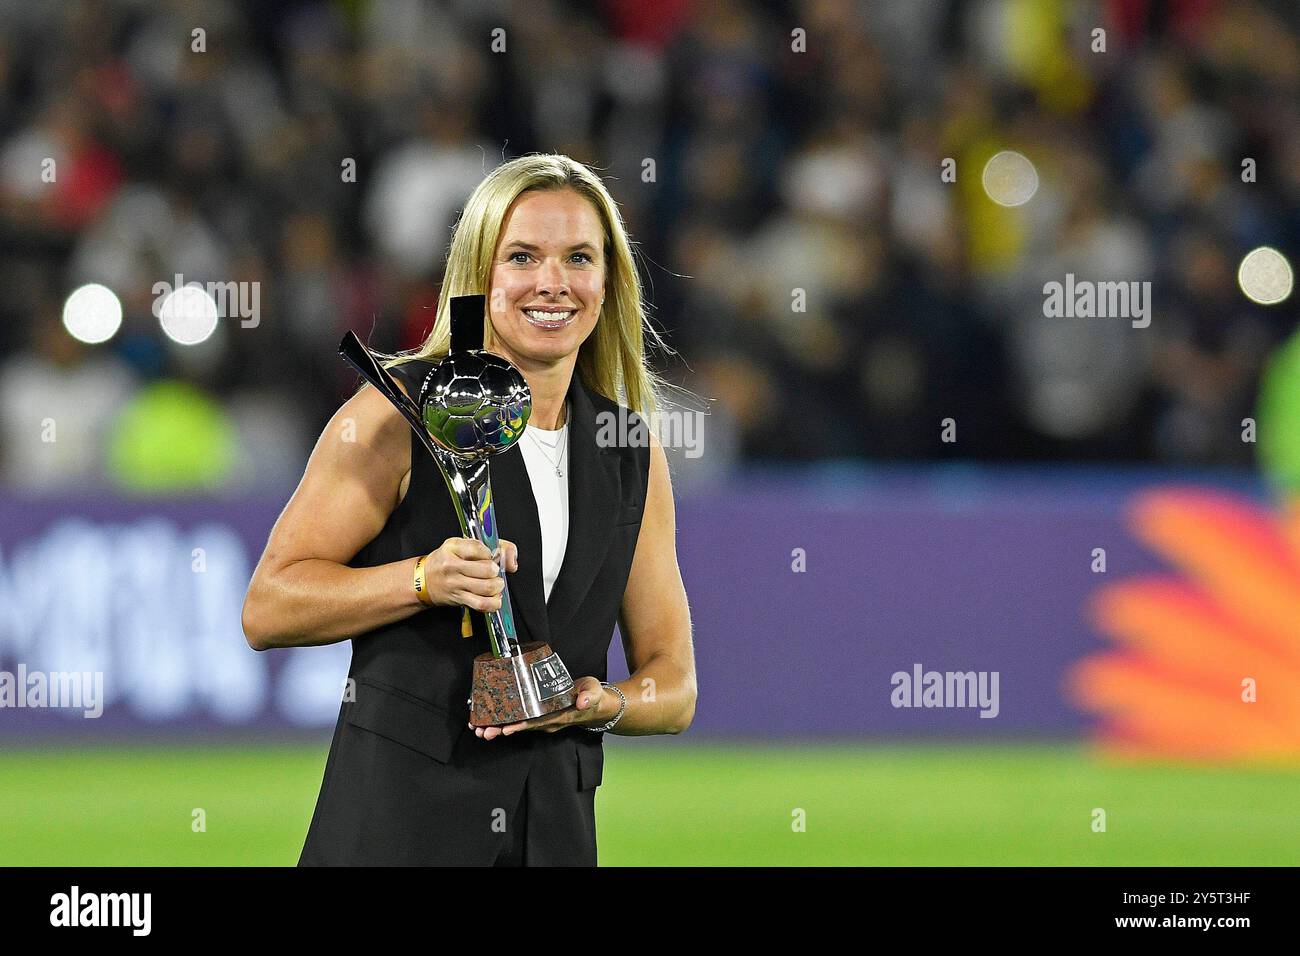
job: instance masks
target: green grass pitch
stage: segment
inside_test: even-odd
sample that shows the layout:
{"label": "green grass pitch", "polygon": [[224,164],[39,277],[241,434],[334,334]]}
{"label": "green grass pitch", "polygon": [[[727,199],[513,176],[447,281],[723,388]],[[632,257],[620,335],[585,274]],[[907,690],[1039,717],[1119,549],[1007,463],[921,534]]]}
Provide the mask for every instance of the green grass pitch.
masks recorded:
{"label": "green grass pitch", "polygon": [[[1100,761],[1076,747],[1016,746],[760,746],[620,741],[606,744],[605,775],[597,799],[600,863],[609,865],[1300,865],[1300,826],[1295,825],[1300,769],[1235,769],[1173,765],[1117,765]],[[0,752],[0,865],[291,865],[296,862],[320,782],[328,742],[313,746],[196,746],[15,750]],[[206,812],[206,832],[192,832],[191,813],[198,806]],[[1105,809],[1106,832],[1092,831],[1093,808]]]}

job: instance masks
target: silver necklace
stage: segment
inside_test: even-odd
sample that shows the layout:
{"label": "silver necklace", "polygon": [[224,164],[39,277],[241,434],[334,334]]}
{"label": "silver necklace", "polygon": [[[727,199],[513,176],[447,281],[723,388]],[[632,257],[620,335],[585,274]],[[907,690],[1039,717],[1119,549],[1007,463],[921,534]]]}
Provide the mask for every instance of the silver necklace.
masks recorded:
{"label": "silver necklace", "polygon": [[568,431],[568,417],[567,414],[565,424],[562,428],[562,438],[558,455],[553,459],[546,451],[545,444],[535,434],[533,437],[534,445],[541,450],[543,455],[550,463],[554,468],[556,477],[563,477],[563,472],[560,462],[563,462],[564,449],[567,445]]}

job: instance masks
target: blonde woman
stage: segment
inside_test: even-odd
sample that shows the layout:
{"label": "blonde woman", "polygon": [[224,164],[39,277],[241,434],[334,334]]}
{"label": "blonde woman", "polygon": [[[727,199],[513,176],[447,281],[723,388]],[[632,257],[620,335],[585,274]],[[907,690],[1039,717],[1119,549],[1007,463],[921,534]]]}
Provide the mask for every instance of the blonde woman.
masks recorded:
{"label": "blonde woman", "polygon": [[[693,720],[696,686],[689,612],[675,552],[675,514],[666,457],[649,426],[660,402],[661,383],[648,367],[646,339],[662,344],[646,317],[631,247],[616,206],[596,173],[563,155],[529,155],[500,165],[472,193],[453,234],[435,327],[421,348],[384,362],[407,394],[416,397],[424,375],[448,349],[452,296],[486,294],[485,347],[513,361],[530,385],[534,408],[524,438],[490,465],[502,549],[520,641],[547,641],[575,678],[574,708],[502,728],[471,729],[466,705],[473,657],[488,648],[481,614],[470,614],[474,634],[462,637],[463,612],[499,609],[502,588],[493,555],[479,542],[461,536],[451,499],[435,463],[391,404],[367,385],[340,407],[316,444],[301,482],[274,526],[249,588],[242,617],[246,638],[254,650],[352,641],[351,684],[342,704],[300,865],[373,864],[596,865],[594,794],[602,779],[603,735],[681,734]],[[631,677],[616,684],[606,682],[606,657],[617,622]],[[427,588],[417,593],[414,573],[421,557]]]}

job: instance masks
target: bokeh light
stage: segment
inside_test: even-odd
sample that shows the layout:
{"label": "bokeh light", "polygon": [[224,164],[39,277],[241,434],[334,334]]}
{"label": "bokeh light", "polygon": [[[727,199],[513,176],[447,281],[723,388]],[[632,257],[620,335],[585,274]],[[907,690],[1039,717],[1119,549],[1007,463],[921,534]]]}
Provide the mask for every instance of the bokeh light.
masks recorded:
{"label": "bokeh light", "polygon": [[159,305],[158,314],[163,330],[173,341],[183,345],[194,345],[206,341],[215,330],[220,312],[214,299],[206,290],[195,284],[188,284],[167,294]]}
{"label": "bokeh light", "polygon": [[1039,183],[1038,173],[1033,163],[1021,153],[1005,149],[991,157],[985,165],[982,175],[983,189],[990,199],[1002,206],[1013,207],[1022,205],[1030,200],[1037,191]]}
{"label": "bokeh light", "polygon": [[1293,271],[1285,255],[1270,247],[1258,247],[1243,257],[1238,270],[1238,282],[1243,294],[1252,301],[1264,305],[1272,305],[1282,302],[1290,296],[1293,286]]}
{"label": "bokeh light", "polygon": [[99,344],[112,338],[121,326],[123,312],[120,300],[112,290],[101,284],[91,283],[82,286],[72,292],[65,301],[62,313],[62,321],[69,334],[85,344]]}

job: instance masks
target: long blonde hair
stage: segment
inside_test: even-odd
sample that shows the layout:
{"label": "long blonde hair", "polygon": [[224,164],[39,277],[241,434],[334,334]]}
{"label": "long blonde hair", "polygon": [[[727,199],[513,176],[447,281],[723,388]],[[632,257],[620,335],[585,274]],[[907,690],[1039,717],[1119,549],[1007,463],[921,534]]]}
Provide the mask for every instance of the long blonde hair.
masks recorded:
{"label": "long blonde hair", "polygon": [[[650,366],[647,341],[666,354],[675,354],[649,320],[631,244],[618,208],[600,178],[585,165],[561,154],[528,154],[499,165],[474,189],[454,229],[432,331],[418,348],[388,356],[382,364],[387,368],[415,359],[440,359],[447,354],[450,338],[450,299],[459,295],[487,295],[496,248],[508,208],[526,191],[572,189],[588,200],[597,212],[603,227],[606,298],[595,328],[580,347],[575,371],[588,388],[652,421],[660,409],[667,384]],[[493,332],[490,318],[485,315],[484,346],[492,349]]]}

